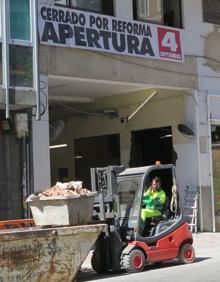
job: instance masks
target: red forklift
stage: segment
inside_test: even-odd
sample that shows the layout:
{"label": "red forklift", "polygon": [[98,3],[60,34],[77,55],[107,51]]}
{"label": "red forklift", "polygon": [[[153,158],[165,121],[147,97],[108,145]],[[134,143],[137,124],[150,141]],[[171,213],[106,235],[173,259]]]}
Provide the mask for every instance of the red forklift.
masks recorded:
{"label": "red forklift", "polygon": [[[178,191],[175,174],[175,167],[171,164],[165,165],[158,164],[150,166],[133,168],[126,168],[122,166],[112,166],[101,168],[92,168],[91,172],[92,190],[99,193],[95,201],[93,219],[107,223],[108,227],[108,232],[100,236],[95,245],[91,261],[93,269],[99,273],[105,273],[109,271],[117,272],[124,270],[129,273],[142,272],[147,264],[158,263],[170,260],[177,259],[184,264],[192,263],[195,259],[195,251],[193,247],[193,238],[183,211],[180,191]],[[156,176],[160,177],[162,183],[162,187],[166,195],[163,211],[161,216],[147,220],[143,231],[141,231],[140,224],[140,216],[143,205],[143,195],[146,188],[150,186],[151,180]]]}

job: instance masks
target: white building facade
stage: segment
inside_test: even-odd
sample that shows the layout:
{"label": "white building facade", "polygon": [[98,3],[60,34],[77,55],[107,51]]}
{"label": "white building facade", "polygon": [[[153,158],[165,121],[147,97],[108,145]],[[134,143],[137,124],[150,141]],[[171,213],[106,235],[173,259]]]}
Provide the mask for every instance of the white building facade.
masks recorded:
{"label": "white building facade", "polygon": [[[183,196],[186,188],[199,191],[199,227],[201,231],[220,231],[220,57],[218,45],[220,41],[219,28],[220,20],[217,12],[220,7],[220,0],[166,1],[145,0],[49,1],[35,1],[38,12],[38,23],[35,27],[38,31],[38,44],[34,48],[39,49],[39,57],[33,51],[33,78],[34,84],[26,91],[38,94],[30,103],[24,95],[21,99],[26,107],[20,107],[19,111],[32,113],[33,104],[38,104],[37,113],[38,121],[34,118],[30,126],[31,168],[32,190],[38,191],[59,180],[83,180],[89,185],[89,167],[104,166],[112,164],[122,164],[128,166],[136,166],[149,165],[158,160],[164,163],[173,162],[176,166],[178,183]],[[5,93],[3,90],[1,103],[4,114],[4,107],[9,108],[9,114],[17,109],[4,101]],[[49,150],[49,145],[66,144],[63,148]],[[2,89],[11,89],[10,85],[3,83]],[[3,49],[9,43],[2,39]],[[16,84],[13,89],[18,90]]]}

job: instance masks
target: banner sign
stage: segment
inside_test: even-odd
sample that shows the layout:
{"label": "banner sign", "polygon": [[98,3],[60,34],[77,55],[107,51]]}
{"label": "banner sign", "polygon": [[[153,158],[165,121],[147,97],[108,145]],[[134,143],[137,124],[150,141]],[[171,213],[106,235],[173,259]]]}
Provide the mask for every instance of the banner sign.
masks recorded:
{"label": "banner sign", "polygon": [[56,6],[51,6],[39,5],[38,18],[38,25],[41,44],[51,45],[63,47],[76,48],[99,51],[117,54],[142,57],[153,59],[159,59],[179,62],[183,62],[184,56],[182,51],[180,30],[168,27],[135,21],[130,21],[113,17],[77,10],[70,9]]}

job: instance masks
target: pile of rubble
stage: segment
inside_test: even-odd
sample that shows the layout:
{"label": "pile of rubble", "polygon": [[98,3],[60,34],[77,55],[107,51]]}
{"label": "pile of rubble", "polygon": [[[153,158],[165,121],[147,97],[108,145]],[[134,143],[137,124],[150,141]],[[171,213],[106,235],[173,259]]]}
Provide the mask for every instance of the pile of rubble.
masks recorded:
{"label": "pile of rubble", "polygon": [[73,196],[86,195],[90,193],[91,193],[91,191],[87,189],[82,187],[82,182],[80,181],[70,181],[72,182],[68,182],[64,183],[58,182],[53,186],[52,187],[48,188],[44,191],[39,193],[38,196],[41,198],[55,196]]}

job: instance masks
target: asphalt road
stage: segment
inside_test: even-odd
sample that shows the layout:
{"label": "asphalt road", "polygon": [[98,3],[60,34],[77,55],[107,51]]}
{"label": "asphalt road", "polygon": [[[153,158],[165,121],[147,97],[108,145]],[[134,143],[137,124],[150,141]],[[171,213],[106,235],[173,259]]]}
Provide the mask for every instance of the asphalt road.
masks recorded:
{"label": "asphalt road", "polygon": [[145,271],[141,273],[133,274],[126,274],[126,273],[115,275],[117,274],[99,275],[92,271],[89,261],[89,257],[85,262],[82,267],[82,271],[78,274],[77,278],[77,282],[93,281],[106,282],[119,281],[134,282],[138,281],[160,282],[160,281],[167,282],[220,282],[220,233],[202,233],[194,235],[194,246],[196,250],[196,260],[193,264],[185,265],[180,264],[178,261],[166,262],[162,263],[159,268],[153,265],[147,266]]}

